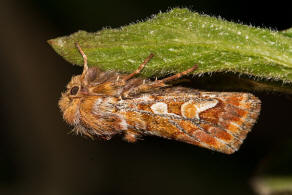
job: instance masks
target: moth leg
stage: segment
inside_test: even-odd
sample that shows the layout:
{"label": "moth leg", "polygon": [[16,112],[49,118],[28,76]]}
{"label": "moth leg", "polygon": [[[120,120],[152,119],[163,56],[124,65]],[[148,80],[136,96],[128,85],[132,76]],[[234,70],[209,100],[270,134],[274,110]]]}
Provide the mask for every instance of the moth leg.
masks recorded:
{"label": "moth leg", "polygon": [[123,92],[122,96],[125,97],[129,97],[129,96],[141,93],[144,93],[152,90],[156,88],[161,88],[167,86],[165,83],[168,82],[178,79],[185,75],[186,75],[191,72],[197,69],[197,67],[199,66],[195,65],[191,68],[187,69],[187,70],[180,73],[178,73],[172,76],[165,78],[161,80],[155,80],[154,82],[146,84],[142,84],[135,88],[133,88],[127,91]]}
{"label": "moth leg", "polygon": [[123,138],[125,141],[132,143],[136,142],[139,137],[141,137],[141,134],[131,130],[126,130]]}
{"label": "moth leg", "polygon": [[132,73],[126,76],[122,79],[123,81],[124,82],[130,79],[141,72],[141,71],[145,66],[151,59],[151,58],[155,55],[151,53],[144,61],[144,62],[140,64],[137,70],[136,70]]}
{"label": "moth leg", "polygon": [[197,64],[196,66],[195,64],[193,67],[186,70],[180,73],[178,73],[172,76],[165,78],[164,79],[155,81],[153,84],[155,87],[155,85],[160,86],[160,83],[164,83],[178,79],[190,73],[191,72],[192,72],[198,68]]}

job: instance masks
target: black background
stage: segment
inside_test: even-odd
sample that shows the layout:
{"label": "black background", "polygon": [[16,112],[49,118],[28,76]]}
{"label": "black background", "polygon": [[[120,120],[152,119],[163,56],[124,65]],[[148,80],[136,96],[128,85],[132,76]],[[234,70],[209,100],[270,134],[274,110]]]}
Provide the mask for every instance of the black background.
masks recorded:
{"label": "black background", "polygon": [[154,0],[142,1],[127,0],[121,1],[109,0],[105,1],[83,0],[78,1],[60,0],[43,1],[33,0],[1,0],[0,5],[0,59],[1,69],[0,86],[1,92],[0,177],[0,194],[58,194],[62,195],[101,194],[170,194],[254,194],[251,185],[251,179],[269,167],[270,159],[276,159],[283,173],[291,172],[286,159],[280,159],[277,155],[287,148],[282,145],[291,143],[292,131],[291,119],[292,101],[291,96],[274,93],[256,93],[263,102],[260,119],[239,151],[233,155],[225,155],[178,142],[147,136],[143,141],[133,144],[122,142],[119,136],[108,142],[92,141],[68,134],[71,127],[65,124],[57,106],[58,98],[73,74],[78,74],[82,71],[80,67],[73,66],[65,61],[50,48],[46,40],[72,33],[80,29],[93,32],[105,27],[117,27],[141,20],[161,11],[165,11],[173,7],[186,7],[199,12],[222,17],[228,20],[276,30],[281,30],[292,27],[291,1],[217,1],[213,0],[179,1]]}

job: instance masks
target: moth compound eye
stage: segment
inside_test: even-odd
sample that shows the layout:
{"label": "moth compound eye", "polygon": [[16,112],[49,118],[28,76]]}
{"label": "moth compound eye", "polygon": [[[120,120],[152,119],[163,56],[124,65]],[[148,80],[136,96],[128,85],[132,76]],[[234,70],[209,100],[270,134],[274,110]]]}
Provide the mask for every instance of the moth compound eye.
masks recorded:
{"label": "moth compound eye", "polygon": [[77,86],[75,86],[71,88],[70,93],[72,95],[76,95],[79,90],[79,87]]}

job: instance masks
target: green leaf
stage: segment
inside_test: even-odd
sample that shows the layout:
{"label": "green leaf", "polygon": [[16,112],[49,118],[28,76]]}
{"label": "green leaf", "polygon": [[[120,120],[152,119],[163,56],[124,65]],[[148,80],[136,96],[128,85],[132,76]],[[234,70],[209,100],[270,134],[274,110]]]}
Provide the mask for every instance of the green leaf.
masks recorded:
{"label": "green leaf", "polygon": [[[279,32],[286,36],[292,38],[292,28],[289,28],[289,29],[282,31]],[[292,42],[292,39],[291,40]]]}
{"label": "green leaf", "polygon": [[277,146],[268,156],[259,166],[256,172],[255,176],[251,181],[252,186],[257,193],[261,195],[265,195],[270,194],[268,195],[292,194],[292,168],[291,170],[292,158],[291,154],[292,146],[292,139],[283,139]]}
{"label": "green leaf", "polygon": [[[58,54],[62,56],[68,61],[74,64],[82,65],[82,58],[75,47],[73,43],[78,42],[88,57],[89,66],[97,66],[105,70],[115,70],[121,72],[129,73],[133,72],[146,57],[151,53],[155,54],[154,58],[148,63],[141,73],[142,76],[152,77],[155,76],[164,76],[171,73],[175,73],[183,71],[191,67],[195,64],[199,65],[198,69],[191,74],[196,75],[200,75],[204,73],[225,72],[233,72],[241,75],[245,75],[254,82],[263,83],[259,80],[264,80],[265,89],[279,91],[277,88],[281,88],[283,83],[285,83],[285,90],[292,91],[292,40],[289,36],[290,32],[284,34],[278,32],[230,22],[217,18],[192,12],[187,9],[182,9],[176,8],[166,13],[160,13],[145,21],[133,24],[117,29],[104,29],[95,33],[90,33],[83,31],[79,31],[69,36],[61,37],[54,39],[48,41]],[[257,90],[262,90],[259,84],[254,88]],[[279,83],[272,83],[277,80]]]}
{"label": "green leaf", "polygon": [[261,195],[277,195],[284,194],[291,195],[292,193],[292,177],[275,176],[271,177],[267,176],[263,176],[253,180],[253,185],[255,189],[256,192]]}

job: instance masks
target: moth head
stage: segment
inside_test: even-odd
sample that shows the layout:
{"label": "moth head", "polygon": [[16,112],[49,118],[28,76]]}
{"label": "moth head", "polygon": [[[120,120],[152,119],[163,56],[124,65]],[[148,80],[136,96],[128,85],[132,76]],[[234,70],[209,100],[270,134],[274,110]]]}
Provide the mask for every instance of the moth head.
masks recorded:
{"label": "moth head", "polygon": [[90,83],[95,80],[99,71],[97,68],[91,67],[93,68],[89,68],[86,66],[84,66],[83,72],[81,75],[73,76],[70,82],[68,83],[66,91],[64,93],[63,92],[58,104],[60,108],[63,113],[63,117],[69,124],[74,125],[78,124],[79,122],[79,107],[81,99],[82,98],[88,95],[89,91]]}

